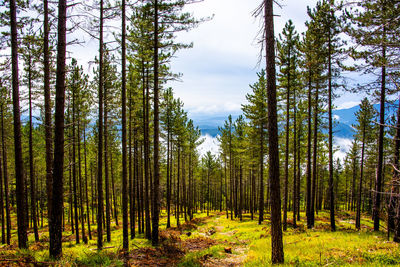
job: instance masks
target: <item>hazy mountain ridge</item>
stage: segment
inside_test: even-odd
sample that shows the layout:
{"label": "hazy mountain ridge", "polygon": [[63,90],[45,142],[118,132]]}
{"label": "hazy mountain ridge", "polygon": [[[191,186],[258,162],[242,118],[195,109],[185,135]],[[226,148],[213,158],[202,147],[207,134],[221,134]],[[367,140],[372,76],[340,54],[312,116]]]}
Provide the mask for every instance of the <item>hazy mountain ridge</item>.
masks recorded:
{"label": "hazy mountain ridge", "polygon": [[[353,139],[354,131],[353,127],[356,123],[356,118],[355,113],[360,109],[359,105],[350,108],[344,109],[333,110],[333,117],[335,118],[334,129],[334,136],[340,138]],[[229,114],[224,115],[222,114],[214,115],[196,114],[192,116],[192,118],[196,126],[200,128],[203,136],[207,134],[215,138],[219,133],[218,127],[223,127],[224,123],[228,119]],[[386,118],[388,118],[395,113],[395,109],[389,107],[386,112]],[[380,104],[374,104],[374,108],[378,111],[380,107]],[[232,120],[235,121],[239,115],[232,115]],[[324,133],[327,133],[327,129],[323,129]]]}

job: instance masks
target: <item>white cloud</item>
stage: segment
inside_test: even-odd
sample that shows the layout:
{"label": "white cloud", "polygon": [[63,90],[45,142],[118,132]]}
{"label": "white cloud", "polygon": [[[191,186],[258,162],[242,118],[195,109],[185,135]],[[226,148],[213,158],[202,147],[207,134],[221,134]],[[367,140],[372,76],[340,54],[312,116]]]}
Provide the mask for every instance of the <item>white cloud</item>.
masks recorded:
{"label": "white cloud", "polygon": [[333,115],[333,119],[337,121],[341,120],[340,119],[340,116],[336,115]]}
{"label": "white cloud", "polygon": [[349,151],[351,147],[352,143],[352,139],[336,137],[335,136],[333,140],[334,144],[338,150],[334,153],[334,157],[337,158],[339,158],[342,162]]}
{"label": "white cloud", "polygon": [[336,109],[338,110],[351,108],[360,104],[360,101],[347,101],[349,102],[345,102],[338,104],[338,105]]}
{"label": "white cloud", "polygon": [[218,155],[219,153],[219,147],[220,143],[216,137],[213,137],[207,134],[201,137],[205,140],[204,141],[197,149],[201,156],[203,156],[209,151],[214,155]]}

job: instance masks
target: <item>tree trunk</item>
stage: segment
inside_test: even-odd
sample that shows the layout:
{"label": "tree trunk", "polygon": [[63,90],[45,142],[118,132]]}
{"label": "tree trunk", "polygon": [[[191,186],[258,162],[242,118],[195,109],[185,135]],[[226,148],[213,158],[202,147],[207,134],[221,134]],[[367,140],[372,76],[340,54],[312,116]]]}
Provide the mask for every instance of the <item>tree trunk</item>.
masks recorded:
{"label": "tree trunk", "polygon": [[[396,185],[399,181],[399,172],[398,172],[400,164],[399,165],[400,155],[400,98],[399,100],[399,105],[397,113],[397,117],[396,132],[394,139],[395,139],[394,156],[394,164],[395,168],[393,172],[392,187],[392,191],[395,195],[395,198],[391,195],[389,204],[390,204],[389,210],[392,210],[395,216],[392,220],[394,225],[394,242],[400,242],[400,203],[398,193],[399,195],[399,189]],[[397,204],[396,211],[393,210]],[[389,228],[388,231],[389,234]]]}
{"label": "tree trunk", "polygon": [[50,221],[51,215],[52,188],[52,164],[53,159],[52,148],[52,135],[51,131],[52,127],[51,101],[50,80],[50,64],[49,41],[49,33],[50,29],[49,27],[48,4],[48,0],[43,0],[44,10],[44,15],[43,30],[44,34],[43,38],[43,50],[44,82],[44,97],[45,119],[45,132],[46,154],[46,182],[47,202],[48,218]]}
{"label": "tree trunk", "polygon": [[264,126],[262,121],[261,120],[260,127],[260,146],[259,167],[259,214],[259,218],[258,223],[260,226],[263,220],[264,206]]}
{"label": "tree trunk", "polygon": [[273,264],[282,263],[284,262],[284,258],[282,236],[281,207],[279,163],[279,150],[278,137],[277,114],[276,85],[275,54],[274,24],[273,17],[273,0],[265,0],[265,21],[266,53],[267,87],[268,113],[268,130],[269,136],[268,140],[269,148],[269,167],[271,203],[271,248],[272,256],[271,260]]}
{"label": "tree trunk", "polygon": [[66,36],[66,18],[67,4],[65,0],[59,0],[58,7],[58,31],[57,54],[56,92],[55,130],[54,141],[54,154],[59,156],[54,158],[53,165],[52,201],[50,227],[50,257],[59,258],[62,252],[62,233],[63,211],[63,183],[64,161],[64,113],[65,91],[65,80]]}
{"label": "tree trunk", "polygon": [[[90,240],[92,239],[90,223],[90,214],[89,207],[88,188],[88,177],[87,172],[88,174],[87,165],[87,157],[86,138],[86,125],[84,125],[83,129],[84,147],[84,155],[85,173],[85,179],[86,205],[87,219],[88,235]],[[93,194],[91,196],[93,199]]]}
{"label": "tree trunk", "polygon": [[78,244],[80,243],[79,236],[79,217],[78,213],[77,186],[76,172],[77,174],[76,165],[76,132],[75,128],[76,120],[75,122],[76,104],[76,94],[75,90],[77,90],[77,88],[72,88],[72,142],[72,169],[73,191],[73,200],[74,204],[75,222],[75,227],[76,243]]}
{"label": "tree trunk", "polygon": [[[106,238],[107,242],[111,242],[111,225],[110,221],[111,217],[110,211],[111,207],[110,205],[109,172],[109,161],[108,157],[109,155],[108,132],[108,90],[107,86],[104,86],[104,159],[105,193],[105,200],[106,204],[105,211],[106,235]],[[104,75],[104,80],[107,81],[106,70],[103,75]]]}
{"label": "tree trunk", "polygon": [[[379,127],[378,148],[378,158],[376,176],[374,204],[373,209],[374,231],[379,231],[380,215],[381,192],[382,188],[383,166],[383,156],[384,150],[383,146],[384,140],[384,135],[385,113],[385,105],[386,83],[386,66],[384,65],[382,66],[381,81],[380,104],[380,123]],[[384,45],[382,48],[382,58],[386,60],[386,48]],[[385,33],[385,26],[384,31]]]}
{"label": "tree trunk", "polygon": [[310,229],[313,227],[312,214],[311,216],[312,208],[312,202],[311,197],[312,199],[311,180],[311,145],[312,131],[311,118],[312,114],[311,112],[312,102],[311,98],[312,92],[311,78],[312,78],[311,68],[309,67],[308,87],[308,129],[307,140],[308,138],[307,147],[307,166],[306,189],[307,191],[306,196],[307,206],[306,210],[307,222],[307,228]]}
{"label": "tree trunk", "polygon": [[103,0],[100,0],[100,23],[99,56],[99,74],[98,95],[99,99],[98,122],[98,150],[97,183],[97,243],[97,247],[100,251],[103,246],[103,223],[102,225],[103,217],[103,180],[102,182],[103,174],[103,117],[103,86],[104,88],[103,79],[103,17]]}
{"label": "tree trunk", "polygon": [[11,36],[12,69],[12,89],[13,107],[14,129],[14,138],[15,160],[16,193],[17,205],[17,214],[18,236],[18,244],[19,248],[27,248],[27,230],[26,205],[27,204],[25,198],[26,194],[25,189],[25,181],[22,155],[21,132],[20,110],[19,95],[18,59],[18,40],[17,31],[16,0],[10,0],[10,14]]}
{"label": "tree trunk", "polygon": [[159,86],[158,59],[158,44],[158,33],[158,0],[155,0],[154,5],[154,145],[153,160],[154,168],[153,191],[153,202],[152,209],[153,207],[152,222],[152,244],[157,245],[159,241],[158,239],[159,231],[159,218],[160,200],[159,193],[160,181],[159,158]]}
{"label": "tree trunk", "polygon": [[313,155],[312,174],[311,203],[310,212],[311,222],[311,226],[314,227],[315,223],[315,218],[316,194],[317,188],[316,186],[318,177],[317,176],[317,164],[318,154],[317,156],[318,150],[318,128],[319,122],[318,124],[319,108],[319,83],[317,82],[315,90],[315,95],[314,114],[313,145]]}
{"label": "tree trunk", "polygon": [[[129,247],[128,228],[128,197],[127,164],[127,157],[126,144],[127,140],[126,133],[126,13],[125,15],[126,9],[126,0],[122,0],[122,45],[121,49],[122,59],[122,84],[121,88],[122,92],[122,151],[122,195],[123,235],[123,249],[128,251]],[[131,197],[134,199],[134,196]],[[131,224],[133,223],[131,220]],[[134,226],[133,231],[134,233]]]}
{"label": "tree trunk", "polygon": [[329,149],[329,188],[330,210],[330,217],[331,231],[336,231],[335,220],[335,215],[334,196],[334,192],[333,161],[333,133],[332,110],[332,62],[331,64],[332,56],[331,31],[330,27],[328,36],[329,38],[328,43],[329,47],[328,70],[328,100],[329,134],[329,145],[328,143]]}
{"label": "tree trunk", "polygon": [[[28,63],[27,61],[28,67],[28,76],[29,112],[29,166],[30,182],[31,204],[31,209],[32,219],[34,231],[35,242],[39,242],[38,225],[37,227],[36,199],[35,180],[34,173],[33,150],[33,134],[32,111],[32,72],[31,68],[32,64],[32,57],[30,48],[30,44],[28,44]],[[2,211],[3,213],[3,205],[1,205]]]}
{"label": "tree trunk", "polygon": [[283,231],[287,231],[287,219],[288,199],[288,187],[289,165],[289,138],[290,118],[290,114],[289,116],[290,108],[290,81],[291,83],[290,76],[290,63],[291,57],[290,53],[290,49],[289,47],[288,59],[289,57],[288,72],[288,83],[286,95],[286,133],[285,154],[285,170],[284,191],[283,220]]}
{"label": "tree trunk", "polygon": [[293,106],[293,116],[294,114],[293,121],[294,124],[293,129],[293,160],[294,158],[293,167],[293,228],[297,228],[297,208],[298,210],[297,201],[297,153],[299,153],[298,149],[297,148],[297,117],[296,96],[296,91],[294,87],[293,94],[293,103],[295,103]]}
{"label": "tree trunk", "polygon": [[9,246],[10,245],[11,235],[11,223],[9,193],[8,175],[7,160],[7,154],[5,140],[4,118],[4,110],[3,103],[1,103],[1,111],[0,109],[1,115],[1,128],[2,144],[3,162],[0,162],[0,164],[3,164],[3,173],[4,189],[5,201],[6,215],[7,231],[7,235],[6,242]]}
{"label": "tree trunk", "polygon": [[77,139],[78,159],[78,168],[79,188],[80,208],[81,218],[82,238],[83,241],[86,245],[88,241],[85,232],[85,222],[84,203],[83,186],[81,164],[81,144],[80,117],[80,113],[78,109],[78,119],[77,124],[78,122],[77,129]]}

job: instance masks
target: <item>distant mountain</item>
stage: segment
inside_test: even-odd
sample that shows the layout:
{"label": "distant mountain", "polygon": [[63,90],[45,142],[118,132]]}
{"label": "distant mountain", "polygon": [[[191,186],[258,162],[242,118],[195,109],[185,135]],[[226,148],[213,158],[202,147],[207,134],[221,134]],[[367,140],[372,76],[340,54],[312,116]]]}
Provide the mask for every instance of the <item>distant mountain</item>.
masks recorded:
{"label": "distant mountain", "polygon": [[[334,136],[341,138],[352,139],[354,134],[353,125],[357,124],[356,123],[356,118],[355,113],[360,109],[359,105],[352,107],[347,109],[333,110],[333,116],[336,122],[333,130],[334,132]],[[198,114],[194,114],[194,116],[191,116],[194,122],[200,129],[203,135],[207,134],[215,138],[219,133],[218,127],[222,127],[230,114],[222,115],[224,114],[212,115]],[[395,113],[395,109],[389,106],[386,112],[387,118]],[[374,108],[378,111],[380,106],[379,104],[374,104]],[[236,120],[239,115],[233,115],[231,119]],[[327,132],[327,130],[324,131]]]}

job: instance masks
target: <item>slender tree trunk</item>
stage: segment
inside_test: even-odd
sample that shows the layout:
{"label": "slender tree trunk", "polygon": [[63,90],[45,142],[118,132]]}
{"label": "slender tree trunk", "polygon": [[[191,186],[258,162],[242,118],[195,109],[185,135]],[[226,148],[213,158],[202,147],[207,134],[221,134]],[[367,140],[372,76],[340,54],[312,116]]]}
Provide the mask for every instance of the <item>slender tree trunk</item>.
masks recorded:
{"label": "slender tree trunk", "polygon": [[18,244],[19,248],[27,248],[27,231],[26,204],[27,204],[25,198],[26,194],[25,189],[25,181],[22,155],[21,132],[20,110],[19,95],[18,59],[18,46],[16,6],[16,0],[10,0],[10,14],[11,36],[12,69],[12,89],[13,107],[14,129],[15,168],[16,186],[17,214],[18,236]]}
{"label": "slender tree trunk", "polygon": [[318,177],[317,176],[317,164],[318,154],[317,156],[318,150],[318,132],[319,122],[318,124],[319,117],[318,119],[319,113],[319,83],[317,82],[315,90],[315,94],[314,115],[314,127],[313,132],[314,130],[313,139],[313,155],[312,176],[312,182],[311,203],[311,208],[310,210],[311,224],[313,228],[315,224],[315,210],[316,202],[317,188],[316,186]]}
{"label": "slender tree trunk", "polygon": [[[37,228],[36,199],[35,180],[34,173],[33,150],[33,134],[32,111],[33,113],[32,106],[32,72],[31,68],[32,64],[32,60],[30,46],[28,43],[28,63],[27,61],[28,67],[28,73],[29,107],[29,166],[30,182],[31,204],[31,210],[33,226],[34,230],[35,242],[39,242],[38,226]],[[3,207],[2,209],[3,212]]]}
{"label": "slender tree trunk", "polygon": [[8,175],[7,160],[7,153],[5,139],[4,117],[4,106],[3,108],[4,103],[1,103],[0,110],[1,114],[1,127],[2,145],[3,161],[1,164],[3,163],[3,175],[4,187],[5,203],[6,215],[7,231],[7,235],[6,242],[9,246],[10,245],[11,237],[11,223],[9,193]]}
{"label": "slender tree trunk", "polygon": [[290,70],[291,66],[290,65],[291,57],[290,53],[290,49],[289,48],[288,59],[289,57],[288,72],[288,83],[286,95],[286,133],[285,154],[285,170],[284,191],[284,195],[283,216],[283,231],[287,231],[287,219],[288,199],[288,187],[289,165],[289,140],[290,118],[290,85],[291,81]]}
{"label": "slender tree trunk", "polygon": [[[128,195],[127,166],[127,153],[126,149],[127,145],[126,130],[126,13],[126,1],[122,0],[122,50],[122,88],[121,86],[122,94],[122,156],[122,195],[123,235],[123,249],[128,251],[129,247],[128,226]],[[133,191],[131,189],[131,194]],[[131,197],[134,199],[134,196]],[[133,223],[131,220],[131,224]],[[133,230],[134,233],[134,227]]]}
{"label": "slender tree trunk", "polygon": [[[84,147],[84,155],[85,173],[85,179],[86,205],[87,219],[88,235],[90,240],[92,239],[90,223],[90,214],[89,207],[88,188],[88,177],[87,172],[88,174],[87,165],[87,157],[86,138],[86,125],[84,125],[83,129]],[[93,199],[93,194],[91,196]]]}
{"label": "slender tree trunk", "polygon": [[300,221],[300,195],[301,172],[301,134],[303,130],[302,117],[300,112],[299,117],[299,123],[297,137],[297,173],[296,177],[297,181],[297,190],[296,194],[297,210],[297,220]]}
{"label": "slender tree trunk", "polygon": [[259,127],[260,127],[260,146],[259,167],[259,218],[258,223],[260,226],[263,220],[264,206],[264,126],[262,121]]}
{"label": "slender tree trunk", "polygon": [[242,162],[243,161],[239,160],[239,189],[240,193],[239,206],[239,215],[240,221],[242,221],[243,205],[244,200],[243,183],[243,171]]}
{"label": "slender tree trunk", "polygon": [[[374,204],[373,209],[374,231],[379,231],[380,215],[381,193],[382,188],[383,166],[383,156],[384,150],[383,146],[384,138],[385,111],[385,105],[386,83],[386,66],[384,65],[382,66],[381,81],[380,104],[380,123],[379,127],[378,148],[378,158],[376,176]],[[386,60],[386,48],[384,45],[382,48],[382,58]]]}
{"label": "slender tree trunk", "polygon": [[[232,156],[232,120],[230,115],[229,120],[229,168],[230,186],[230,200],[231,216],[230,216],[232,221],[233,219],[233,188],[234,190],[233,181],[233,176],[232,163],[233,165]],[[262,217],[262,214],[260,214],[260,217]]]}
{"label": "slender tree trunk", "polygon": [[143,61],[143,118],[144,144],[144,160],[143,158],[144,164],[144,195],[145,227],[145,235],[147,239],[151,240],[150,212],[149,182],[150,178],[149,169],[150,154],[149,149],[149,134],[148,129],[149,131],[148,125],[149,119],[148,117],[149,113],[147,112],[149,103],[148,98],[149,98],[148,93],[148,82],[145,81],[150,78],[145,76],[144,63]]}
{"label": "slender tree trunk", "polygon": [[[129,130],[128,128],[129,134],[128,142],[129,158],[128,170],[129,190],[129,197],[130,215],[129,213],[131,223],[130,224],[130,232],[131,230],[130,238],[133,239],[135,238],[135,193],[134,188],[135,182],[138,177],[136,176],[137,168],[136,164],[137,160],[137,150],[136,131],[132,129],[132,89],[129,92]],[[134,152],[133,163],[132,160],[132,130],[134,131],[134,137],[135,141],[134,148]],[[125,126],[126,124],[126,117],[125,119]],[[126,87],[125,90],[125,96],[126,94]],[[126,95],[125,97],[125,103],[126,101]],[[134,168],[134,173],[132,172]],[[126,73],[126,66],[125,71]],[[139,227],[140,229],[140,222]],[[136,179],[133,178],[136,177]],[[126,114],[126,109],[125,112]]]}
{"label": "slender tree trunk", "polygon": [[265,0],[265,21],[266,53],[267,87],[268,115],[268,130],[269,136],[268,140],[269,148],[269,168],[271,203],[271,248],[272,256],[271,260],[273,264],[284,262],[284,258],[282,236],[281,205],[279,167],[279,153],[277,117],[276,83],[275,56],[275,43],[274,30],[273,7],[273,0]]}
{"label": "slender tree trunk", "polygon": [[5,244],[6,242],[6,230],[4,208],[4,204],[3,185],[3,173],[2,158],[3,154],[1,152],[0,157],[0,209],[2,228],[2,244]]}
{"label": "slender tree trunk", "polygon": [[75,90],[77,90],[77,88],[72,88],[72,102],[73,100],[72,107],[72,169],[73,191],[73,200],[74,204],[75,222],[75,227],[76,243],[78,244],[80,243],[79,236],[79,217],[78,213],[77,186],[76,172],[77,174],[76,165],[76,132],[75,127],[76,121],[75,117],[76,111],[76,94]]}
{"label": "slender tree trunk", "polygon": [[312,77],[311,68],[309,69],[308,80],[308,129],[307,140],[308,138],[307,147],[307,168],[306,173],[307,171],[306,184],[307,182],[306,189],[307,191],[306,196],[307,206],[306,210],[307,222],[307,228],[310,229],[313,227],[312,214],[311,216],[312,210],[312,204],[311,175],[311,149],[312,127],[311,120],[312,112],[311,114],[312,101],[311,97],[312,91],[311,79]]}
{"label": "slender tree trunk", "polygon": [[64,113],[65,91],[65,79],[66,37],[66,17],[67,5],[66,0],[59,0],[58,7],[58,31],[57,54],[56,92],[55,130],[54,141],[54,154],[59,156],[54,158],[53,165],[52,201],[50,227],[50,257],[59,258],[62,252],[62,233],[63,211],[63,183],[64,161]]}
{"label": "slender tree trunk", "polygon": [[152,244],[157,245],[159,241],[158,239],[159,231],[159,218],[160,200],[159,193],[160,181],[159,158],[159,88],[158,57],[158,41],[158,15],[158,0],[155,0],[154,5],[154,144],[153,161],[154,167],[153,196],[152,233]]}
{"label": "slender tree trunk", "polygon": [[331,34],[331,30],[329,27],[329,32],[328,36],[329,38],[328,43],[329,47],[328,70],[328,100],[329,134],[329,145],[328,143],[329,149],[329,188],[330,210],[330,217],[331,231],[336,231],[335,220],[334,192],[333,161],[333,132],[332,109],[332,54]]}
{"label": "slender tree trunk", "polygon": [[44,0],[43,3],[44,7],[43,36],[43,52],[44,82],[44,95],[45,117],[45,132],[46,154],[46,183],[47,201],[48,219],[52,218],[51,217],[52,185],[52,166],[53,162],[52,145],[52,135],[51,131],[52,127],[51,100],[50,81],[50,63],[49,40],[49,33],[50,29],[49,27],[48,4],[48,0]]}
{"label": "slender tree trunk", "polygon": [[[170,134],[171,136],[170,129],[170,117],[171,116],[167,116],[167,164],[167,200],[166,198],[167,204],[167,226],[165,227],[170,228],[171,226],[170,219],[170,215],[171,195],[171,170],[170,172],[171,166],[171,162],[169,162],[173,159],[170,160],[171,156],[170,155],[170,145],[171,147],[170,140]],[[169,96],[168,98],[167,109],[168,109],[167,113],[169,114],[170,107]]]}
{"label": "slender tree trunk", "polygon": [[[389,203],[391,207],[388,209],[393,212],[396,217],[392,219],[394,228],[394,242],[400,242],[400,207],[399,188],[395,186],[399,181],[399,173],[398,171],[400,166],[399,162],[400,156],[400,97],[399,100],[399,105],[397,113],[397,117],[396,132],[394,139],[395,139],[394,156],[394,164],[395,168],[393,172],[392,187],[392,192],[396,196],[391,195]],[[396,212],[394,210],[396,205]],[[388,231],[389,234],[389,228]]]}
{"label": "slender tree trunk", "polygon": [[81,149],[81,140],[80,119],[80,113],[78,109],[77,134],[77,139],[78,159],[78,168],[79,188],[80,208],[81,218],[82,238],[83,241],[86,245],[88,241],[85,232],[85,221],[84,204],[83,183],[82,178]]}
{"label": "slender tree trunk", "polygon": [[297,215],[297,208],[298,210],[297,201],[297,153],[299,153],[298,149],[297,148],[297,121],[296,92],[295,88],[294,87],[293,94],[293,103],[295,103],[293,106],[293,116],[294,114],[293,121],[294,125],[293,126],[293,160],[294,158],[293,167],[293,227],[297,229],[297,219],[296,221]]}
{"label": "slender tree trunk", "polygon": [[98,150],[97,183],[97,247],[100,251],[103,246],[103,223],[102,225],[103,217],[103,160],[103,91],[104,87],[103,80],[103,32],[103,0],[100,0],[100,23],[99,56],[99,74],[98,95],[99,99],[98,122]]}
{"label": "slender tree trunk", "polygon": [[[110,220],[111,216],[110,211],[111,208],[110,205],[109,172],[109,161],[108,156],[109,158],[108,129],[108,90],[107,86],[104,86],[104,159],[105,193],[105,203],[106,201],[105,214],[106,234],[106,238],[107,242],[111,242],[111,224]],[[107,80],[106,75],[106,70],[103,75],[104,75],[104,80],[106,81]]]}
{"label": "slender tree trunk", "polygon": [[180,158],[181,153],[181,149],[179,143],[177,146],[178,153],[177,164],[177,181],[176,200],[176,213],[177,227],[181,226],[180,225],[180,219],[179,221],[180,213],[180,209],[179,211],[180,203],[180,176],[181,170],[180,166],[181,162],[181,156]]}

